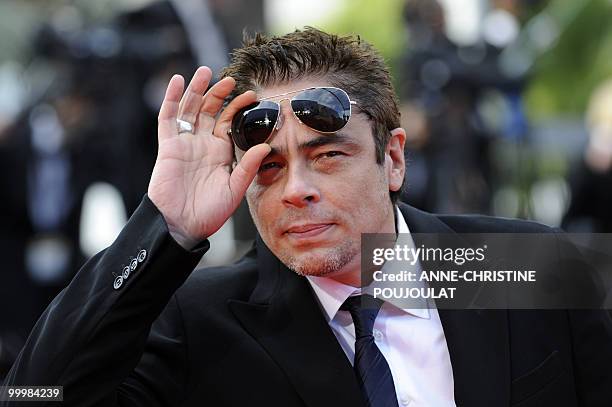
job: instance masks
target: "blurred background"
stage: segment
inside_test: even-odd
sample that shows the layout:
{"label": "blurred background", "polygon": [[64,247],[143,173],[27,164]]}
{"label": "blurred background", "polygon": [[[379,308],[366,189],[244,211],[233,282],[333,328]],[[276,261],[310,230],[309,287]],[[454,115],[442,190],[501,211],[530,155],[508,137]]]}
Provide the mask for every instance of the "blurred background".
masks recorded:
{"label": "blurred background", "polygon": [[[243,30],[283,33],[308,25],[341,34],[354,33],[373,43],[383,54],[391,68],[402,111],[402,123],[407,131],[407,187],[402,200],[428,211],[450,213],[477,213],[531,219],[575,232],[612,232],[612,23],[612,0],[258,0],[1,0],[0,5],[0,255],[0,380],[4,376],[41,312],[87,258],[111,243],[146,191],[156,152],[156,116],[168,80],[174,72],[190,78],[198,64],[207,64],[216,73],[228,63],[230,50],[240,46]],[[244,205],[212,240],[213,249],[203,264],[226,263],[249,248],[255,232]]]}

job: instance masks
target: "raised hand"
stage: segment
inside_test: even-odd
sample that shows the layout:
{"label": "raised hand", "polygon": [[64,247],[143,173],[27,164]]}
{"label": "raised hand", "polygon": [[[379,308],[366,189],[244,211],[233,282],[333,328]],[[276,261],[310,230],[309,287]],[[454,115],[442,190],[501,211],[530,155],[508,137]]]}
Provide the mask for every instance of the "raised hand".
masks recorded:
{"label": "raised hand", "polygon": [[[232,142],[227,134],[234,114],[243,107],[255,101],[257,97],[253,91],[245,92],[234,99],[216,119],[216,115],[221,109],[225,98],[230,94],[236,84],[233,78],[227,77],[217,83],[204,95],[212,75],[209,67],[199,67],[183,95],[184,79],[176,74],[170,81],[159,114],[158,137],[159,145],[157,158],[148,189],[148,196],[163,215],[174,238],[185,247],[191,246],[215,233],[234,212],[256,174],[261,162],[270,151],[268,144],[260,144],[248,150],[232,170],[233,154]],[[193,124],[193,132],[179,132],[176,119]]]}

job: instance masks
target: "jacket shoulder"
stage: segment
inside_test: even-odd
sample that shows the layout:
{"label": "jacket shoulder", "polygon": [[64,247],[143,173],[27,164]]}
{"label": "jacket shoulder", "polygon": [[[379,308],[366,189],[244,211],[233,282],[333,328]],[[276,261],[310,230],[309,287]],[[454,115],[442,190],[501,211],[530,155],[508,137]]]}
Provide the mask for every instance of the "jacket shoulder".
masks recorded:
{"label": "jacket shoulder", "polygon": [[561,230],[533,221],[489,216],[473,214],[469,215],[460,215],[438,214],[429,213],[399,201],[398,205],[409,227],[411,232],[420,233],[530,233],[551,233],[558,232]]}
{"label": "jacket shoulder", "polygon": [[509,218],[480,215],[434,215],[442,222],[457,233],[552,233],[557,232],[560,230],[534,221]]}

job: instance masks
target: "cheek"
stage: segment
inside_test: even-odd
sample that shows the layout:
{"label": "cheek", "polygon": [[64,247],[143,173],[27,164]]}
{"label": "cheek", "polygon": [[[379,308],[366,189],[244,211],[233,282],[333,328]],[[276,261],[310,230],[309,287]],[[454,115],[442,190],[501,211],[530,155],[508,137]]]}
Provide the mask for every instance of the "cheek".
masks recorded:
{"label": "cheek", "polygon": [[245,195],[249,204],[256,202],[263,193],[264,192],[264,188],[254,180],[253,180],[247,189]]}
{"label": "cheek", "polygon": [[373,195],[380,191],[386,193],[388,174],[390,170],[390,164],[386,161],[383,165],[376,164],[368,166],[364,166],[364,169],[355,173],[351,178],[356,185],[356,189],[358,189],[363,193],[367,195]]}
{"label": "cheek", "polygon": [[335,207],[345,214],[345,220],[352,224],[359,224],[373,220],[373,213],[376,213],[388,199],[388,191],[385,172],[383,166],[378,166],[375,168],[369,167],[367,171],[356,171],[349,177],[344,177],[340,180],[336,182],[327,190],[328,201],[332,200]]}
{"label": "cheek", "polygon": [[270,195],[270,188],[261,185],[254,181],[253,181],[248,188],[245,195],[248,204],[252,214],[255,215],[261,216],[262,209],[270,202],[271,193]]}
{"label": "cheek", "polygon": [[253,191],[253,187],[252,186],[247,189],[247,191],[245,195],[250,214],[258,230],[259,230],[259,224],[260,226],[258,210],[259,212],[259,201],[257,198],[258,194]]}
{"label": "cheek", "polygon": [[255,184],[251,184],[245,195],[251,216],[260,234],[265,233],[266,225],[271,224],[270,220],[273,219],[273,209],[270,205],[269,192],[264,188]]}

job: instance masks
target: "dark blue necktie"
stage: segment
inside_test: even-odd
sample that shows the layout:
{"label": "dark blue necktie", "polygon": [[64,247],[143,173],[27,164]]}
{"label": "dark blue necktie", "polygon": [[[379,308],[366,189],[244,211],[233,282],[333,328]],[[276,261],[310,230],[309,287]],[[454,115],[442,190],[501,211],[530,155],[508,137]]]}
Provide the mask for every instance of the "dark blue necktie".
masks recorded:
{"label": "dark blue necktie", "polygon": [[354,370],[368,407],[398,407],[397,397],[389,365],[375,343],[373,333],[374,322],[383,302],[368,295],[348,297],[340,309],[350,312],[355,326],[355,347]]}

